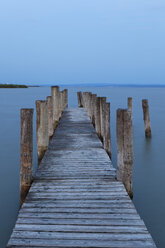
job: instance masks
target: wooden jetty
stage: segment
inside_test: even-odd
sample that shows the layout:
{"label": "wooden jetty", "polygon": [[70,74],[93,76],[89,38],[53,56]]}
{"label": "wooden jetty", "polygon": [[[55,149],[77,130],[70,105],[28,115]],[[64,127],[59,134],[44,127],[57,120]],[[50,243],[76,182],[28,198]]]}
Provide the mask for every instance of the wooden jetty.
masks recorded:
{"label": "wooden jetty", "polygon": [[67,108],[64,112],[47,150],[40,164],[29,192],[19,212],[17,221],[7,247],[46,247],[90,247],[137,248],[144,247],[151,248],[156,247],[143,221],[138,214],[122,183],[116,180],[116,171],[113,167],[108,155],[104,149],[102,143],[98,137],[94,128],[84,108]]}

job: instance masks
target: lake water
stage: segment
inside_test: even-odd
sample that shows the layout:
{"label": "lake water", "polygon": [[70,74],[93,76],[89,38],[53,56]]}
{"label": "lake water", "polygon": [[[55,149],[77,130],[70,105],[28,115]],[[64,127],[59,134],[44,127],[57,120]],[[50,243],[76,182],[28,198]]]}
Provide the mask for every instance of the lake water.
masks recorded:
{"label": "lake water", "polygon": [[[112,150],[112,162],[116,168],[117,149],[116,148],[116,108],[127,108],[127,97],[133,96],[133,106],[134,160],[133,175],[134,203],[138,212],[144,221],[153,238],[156,243],[158,248],[165,248],[165,242],[164,228],[165,222],[165,164],[164,160],[165,148],[165,88],[115,87],[68,87],[69,93],[69,107],[73,107],[77,106],[77,100],[76,91],[90,91],[99,95],[97,96],[107,96],[107,101],[111,101],[111,128]],[[18,89],[0,89],[0,179],[0,248],[4,248],[9,238],[17,217],[19,206],[19,194],[20,150],[20,108],[35,108],[35,100],[41,100],[46,98],[51,92],[50,87],[42,87],[38,88]],[[149,101],[152,134],[152,138],[147,140],[144,134],[144,125],[143,120],[142,105],[141,100],[146,97]],[[37,166],[36,131],[36,116],[34,111],[34,170]]]}

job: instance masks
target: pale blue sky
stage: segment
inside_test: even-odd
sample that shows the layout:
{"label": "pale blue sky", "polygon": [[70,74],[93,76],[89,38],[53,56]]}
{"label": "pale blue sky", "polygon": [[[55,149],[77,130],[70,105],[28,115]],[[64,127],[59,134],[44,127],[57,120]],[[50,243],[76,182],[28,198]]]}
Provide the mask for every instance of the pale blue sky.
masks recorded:
{"label": "pale blue sky", "polygon": [[96,83],[131,84],[165,84],[165,0],[0,0],[0,82],[17,83],[32,83],[36,84],[57,83]]}

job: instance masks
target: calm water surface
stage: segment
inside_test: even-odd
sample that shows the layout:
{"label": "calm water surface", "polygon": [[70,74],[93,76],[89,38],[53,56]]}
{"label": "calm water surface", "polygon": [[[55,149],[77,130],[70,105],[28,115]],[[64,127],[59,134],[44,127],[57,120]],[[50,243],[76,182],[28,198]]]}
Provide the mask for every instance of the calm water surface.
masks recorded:
{"label": "calm water surface", "polygon": [[[68,87],[69,91],[69,107],[76,107],[77,103],[76,92],[80,90],[85,91],[90,91],[99,95],[97,96],[106,96],[107,100],[111,102],[111,126],[112,148],[112,158],[114,166],[116,167],[116,159],[117,155],[116,148],[116,108],[127,108],[127,97],[133,96],[133,111],[134,133],[134,167],[133,176],[134,198],[133,200],[137,210],[145,222],[156,243],[158,248],[165,248],[165,237],[164,233],[165,217],[165,164],[164,160],[165,148],[165,88],[145,88],[111,87]],[[51,92],[49,87],[42,87],[38,88],[18,89],[0,89],[0,168],[0,248],[4,248],[8,240],[17,217],[19,206],[19,179],[20,163],[19,159],[20,145],[20,108],[35,108],[35,100],[41,100],[46,98]],[[141,102],[142,98],[149,98],[150,114],[152,133],[152,137],[149,141],[145,139],[142,109]],[[37,162],[36,155],[37,151],[36,146],[36,128],[35,124],[36,116],[34,111],[34,170],[37,166]]]}

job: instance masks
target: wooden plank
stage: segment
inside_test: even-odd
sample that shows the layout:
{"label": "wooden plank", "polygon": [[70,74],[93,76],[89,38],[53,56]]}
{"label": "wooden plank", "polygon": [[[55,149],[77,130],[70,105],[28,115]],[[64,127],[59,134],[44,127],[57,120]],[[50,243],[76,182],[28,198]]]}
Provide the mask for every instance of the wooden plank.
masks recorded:
{"label": "wooden plank", "polygon": [[79,225],[49,225],[25,224],[16,224],[15,229],[16,230],[18,230],[23,231],[21,230],[28,231],[36,231],[59,232],[70,232],[97,233],[148,233],[146,227],[142,226],[103,226],[99,225],[101,226]]}
{"label": "wooden plank", "polygon": [[51,191],[33,192],[29,192],[29,196],[40,197],[44,196],[57,197],[66,197],[67,200],[67,197],[72,197],[77,198],[78,196],[78,199],[82,197],[88,197],[88,198],[92,197],[92,198],[96,196],[99,197],[104,197],[104,198],[113,196],[118,197],[122,197],[127,196],[128,198],[128,194],[123,190],[117,190],[113,191],[96,191],[90,192],[92,191],[82,191],[80,195],[80,192],[72,191],[69,192],[65,191],[57,191],[49,192]]}
{"label": "wooden plank", "polygon": [[41,207],[45,208],[45,206],[50,208],[51,207],[55,208],[63,206],[68,208],[70,207],[85,208],[83,207],[90,208],[108,208],[112,207],[117,208],[134,208],[134,205],[130,201],[129,199],[123,200],[124,199],[108,200],[97,200],[99,201],[93,200],[64,200],[56,200],[56,201],[49,199],[44,199],[41,201],[37,199],[33,199],[33,200],[24,201],[23,208],[26,207],[32,206],[33,207]]}
{"label": "wooden plank", "polygon": [[112,241],[94,240],[59,240],[39,239],[10,239],[8,247],[13,247],[11,246],[18,247],[22,246],[25,247],[72,247],[98,247],[102,248],[104,247],[123,248],[137,248],[146,247],[155,248],[155,246],[152,240],[143,240],[135,241],[137,240],[125,241]]}
{"label": "wooden plank", "polygon": [[20,212],[19,215],[20,218],[43,218],[58,219],[62,218],[69,219],[98,219],[96,220],[103,219],[111,220],[118,219],[136,220],[138,220],[140,219],[139,215],[133,213],[127,214],[119,213],[113,214],[97,213],[99,214],[88,213],[90,214],[82,213],[48,213],[50,212],[44,213],[36,213],[38,212],[32,213],[24,212]]}
{"label": "wooden plank", "polygon": [[42,207],[34,208],[22,208],[20,211],[20,213],[80,213],[87,214],[91,213],[96,214],[101,213],[112,214],[121,213],[128,214],[132,213],[137,214],[136,210],[133,208],[113,208],[102,208],[104,209],[98,208],[66,208],[68,207],[60,208],[50,208],[46,206],[46,208],[40,208]]}
{"label": "wooden plank", "polygon": [[68,219],[69,218],[65,219],[59,218],[60,219],[40,218],[33,218],[35,217],[29,218],[31,217],[25,218],[21,218],[19,216],[16,223],[19,224],[37,224],[56,225],[71,225],[88,225],[97,226],[101,225],[108,226],[110,225],[115,226],[144,226],[144,222],[140,219],[120,219],[122,218],[110,219],[112,220],[105,218],[107,219],[93,219],[95,218],[89,219],[82,218],[80,219],[72,219],[74,218]]}
{"label": "wooden plank", "polygon": [[15,239],[19,238],[24,239],[46,239],[50,240],[54,239],[55,240],[59,239],[64,240],[92,240],[107,241],[105,240],[112,242],[110,241],[120,240],[124,241],[137,240],[150,240],[151,238],[149,234],[150,233],[135,233],[137,234],[132,233],[131,235],[128,233],[112,233],[91,233],[65,232],[50,232],[44,231],[46,232],[36,231],[14,231],[11,237],[11,238]]}
{"label": "wooden plank", "polygon": [[65,180],[61,179],[57,181],[53,180],[47,180],[47,182],[46,182],[42,180],[35,180],[32,185],[32,186],[36,184],[38,185],[41,184],[39,185],[44,185],[48,183],[51,183],[53,185],[83,185],[89,186],[89,185],[93,186],[102,185],[109,185],[109,186],[113,185],[115,186],[122,185],[121,182],[111,181],[110,181],[107,179],[103,180],[99,178],[96,180],[95,180],[91,178],[92,179],[71,179]]}

